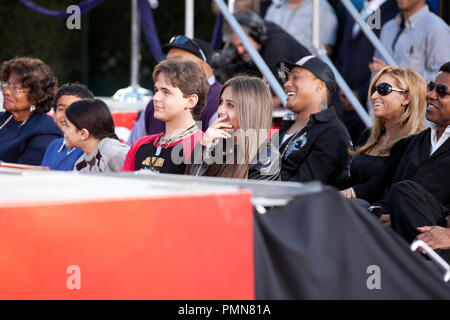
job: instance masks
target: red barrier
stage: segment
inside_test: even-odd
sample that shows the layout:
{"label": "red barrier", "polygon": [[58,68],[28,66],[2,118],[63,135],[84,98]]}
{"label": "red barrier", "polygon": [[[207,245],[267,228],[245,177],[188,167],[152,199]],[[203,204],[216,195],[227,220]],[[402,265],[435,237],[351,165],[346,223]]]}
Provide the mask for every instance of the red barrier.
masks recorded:
{"label": "red barrier", "polygon": [[134,124],[137,119],[137,112],[135,111],[123,112],[125,111],[114,111],[113,110],[112,115],[114,122],[115,127],[124,127],[131,130]]}
{"label": "red barrier", "polygon": [[253,252],[253,214],[250,191],[240,191],[217,195],[191,196],[148,199],[89,202],[9,207],[0,208],[0,299],[254,299]]}

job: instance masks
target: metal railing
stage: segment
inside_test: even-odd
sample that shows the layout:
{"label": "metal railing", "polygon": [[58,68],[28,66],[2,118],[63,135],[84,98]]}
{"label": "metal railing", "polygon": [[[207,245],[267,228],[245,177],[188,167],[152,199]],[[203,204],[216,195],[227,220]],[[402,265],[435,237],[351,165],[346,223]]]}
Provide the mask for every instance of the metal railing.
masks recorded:
{"label": "metal railing", "polygon": [[341,2],[345,7],[347,11],[351,14],[356,23],[358,23],[364,33],[372,44],[380,53],[384,59],[387,63],[389,65],[396,67],[397,65],[394,60],[384,47],[382,43],[374,33],[368,26],[350,0],[341,0]]}
{"label": "metal railing", "polygon": [[235,18],[229,11],[226,5],[223,0],[215,0],[215,1],[223,15],[236,35],[239,37],[242,43],[260,71],[269,83],[275,93],[280,99],[283,105],[286,105],[287,97],[284,90],[275,77],[262,58],[259,53],[253,46],[250,42],[247,35],[239,24]]}
{"label": "metal railing", "polygon": [[320,0],[314,0],[313,9],[313,22],[312,26],[313,30],[312,35],[313,44],[317,55],[324,61],[328,64],[333,71],[335,75],[336,81],[338,85],[352,105],[360,118],[367,127],[371,126],[372,122],[371,118],[353,92],[337,69],[327,55],[325,50],[319,42],[320,36],[319,32],[320,20]]}
{"label": "metal railing", "polygon": [[[320,0],[314,0],[313,11],[313,43],[319,57],[323,60],[332,68],[336,78],[337,83],[355,109],[358,115],[366,126],[370,126],[372,122],[371,118],[344,79],[327,55],[319,42],[319,29],[320,23],[319,6]],[[350,0],[341,0],[341,2],[347,10],[375,48],[377,49],[388,64],[394,66],[398,66],[384,47],[378,38],[361,17],[357,10]]]}

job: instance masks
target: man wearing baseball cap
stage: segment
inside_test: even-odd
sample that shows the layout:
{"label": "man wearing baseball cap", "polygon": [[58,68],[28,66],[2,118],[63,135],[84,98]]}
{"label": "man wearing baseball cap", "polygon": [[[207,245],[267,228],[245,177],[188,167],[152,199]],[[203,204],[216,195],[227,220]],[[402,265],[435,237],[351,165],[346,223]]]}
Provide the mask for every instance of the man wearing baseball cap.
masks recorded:
{"label": "man wearing baseball cap", "polygon": [[351,140],[346,128],[336,115],[335,108],[329,105],[336,88],[336,83],[333,71],[326,63],[311,54],[295,62],[283,61],[278,62],[278,77],[284,82],[284,86],[287,97],[287,108],[295,113],[295,120],[282,120],[279,133],[281,161],[281,180],[303,182],[318,180],[325,184],[339,187],[347,175],[350,157],[347,151],[351,146]]}
{"label": "man wearing baseball cap", "polygon": [[[178,56],[196,63],[202,68],[206,75],[210,87],[209,89],[207,103],[201,114],[199,127],[202,131],[206,131],[209,126],[217,117],[217,110],[220,96],[221,84],[217,82],[213,74],[212,68],[210,67],[211,57],[215,53],[210,43],[204,41],[199,39],[191,39],[182,35],[172,37],[169,43],[163,45],[162,49],[167,58]],[[144,112],[142,112],[138,120],[133,127],[126,144],[131,145],[141,137],[147,135],[159,133],[165,131],[165,123],[159,120],[154,118],[154,107],[152,99],[147,106]]]}

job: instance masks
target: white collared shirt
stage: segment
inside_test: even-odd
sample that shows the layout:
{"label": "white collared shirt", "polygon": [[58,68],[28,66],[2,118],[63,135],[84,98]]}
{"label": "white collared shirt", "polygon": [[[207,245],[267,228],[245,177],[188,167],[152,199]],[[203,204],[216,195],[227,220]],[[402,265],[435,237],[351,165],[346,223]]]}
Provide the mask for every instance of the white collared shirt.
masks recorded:
{"label": "white collared shirt", "polygon": [[58,153],[64,151],[65,147],[67,150],[66,154],[68,155],[75,150],[76,150],[76,148],[68,147],[66,147],[66,138],[65,135],[62,143],[60,147],[57,151]]}
{"label": "white collared shirt", "polygon": [[445,142],[450,136],[450,125],[448,126],[439,139],[438,141],[437,138],[437,125],[433,123],[431,127],[431,145],[430,156],[441,146],[442,146]]}
{"label": "white collared shirt", "polygon": [[[382,28],[380,36],[380,41],[399,67],[412,69],[420,74],[427,82],[434,79],[441,65],[450,60],[450,26],[438,16],[430,11],[426,4],[422,8],[409,17],[405,23],[405,28],[400,34],[402,18],[402,13],[400,13],[393,19],[387,22]],[[375,56],[383,60],[381,54],[377,51]],[[397,39],[395,46],[393,47],[394,41]]]}

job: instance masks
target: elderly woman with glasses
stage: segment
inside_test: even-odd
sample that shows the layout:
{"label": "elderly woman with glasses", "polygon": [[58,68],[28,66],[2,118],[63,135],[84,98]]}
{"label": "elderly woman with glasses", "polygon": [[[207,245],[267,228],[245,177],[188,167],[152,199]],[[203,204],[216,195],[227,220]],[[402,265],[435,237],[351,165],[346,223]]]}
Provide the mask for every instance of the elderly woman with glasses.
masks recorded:
{"label": "elderly woman with glasses", "polygon": [[14,163],[36,165],[40,164],[47,147],[54,139],[64,136],[54,122],[46,113],[50,110],[57,87],[57,80],[49,67],[39,59],[27,57],[17,57],[3,63],[0,70],[0,75],[4,112],[0,112],[0,161]]}
{"label": "elderly woman with glasses", "polygon": [[[348,151],[353,157],[350,167],[350,177],[341,193],[348,198],[361,198],[371,202],[378,200],[382,195],[382,190],[373,190],[371,182],[379,171],[386,166],[391,166],[395,168],[410,139],[405,139],[422,131],[424,127],[427,85],[420,75],[411,69],[399,68],[388,66],[378,72],[373,79],[369,88],[369,99],[373,109],[373,126],[363,133],[359,144],[354,151]],[[388,177],[385,181],[389,181]]]}

